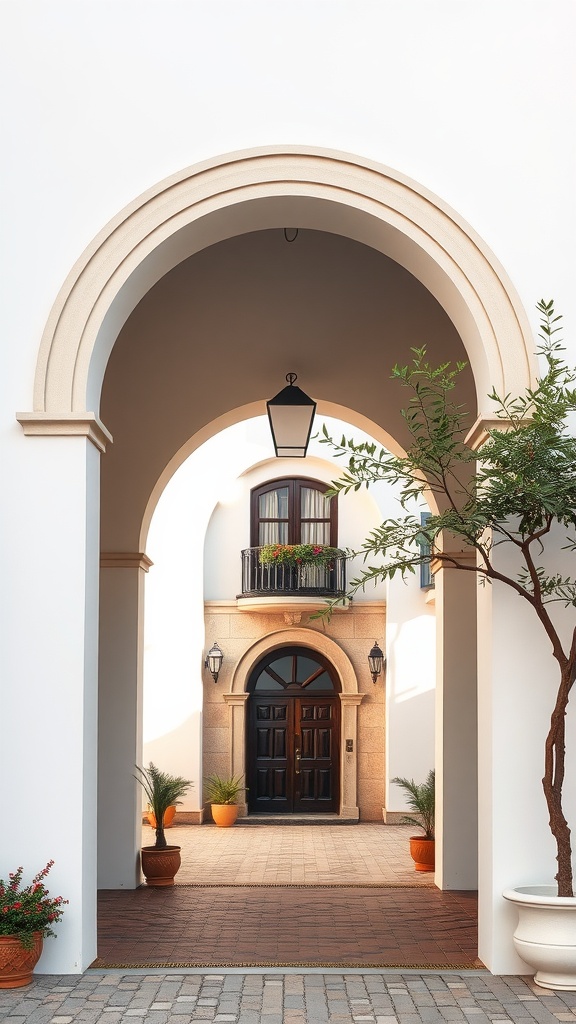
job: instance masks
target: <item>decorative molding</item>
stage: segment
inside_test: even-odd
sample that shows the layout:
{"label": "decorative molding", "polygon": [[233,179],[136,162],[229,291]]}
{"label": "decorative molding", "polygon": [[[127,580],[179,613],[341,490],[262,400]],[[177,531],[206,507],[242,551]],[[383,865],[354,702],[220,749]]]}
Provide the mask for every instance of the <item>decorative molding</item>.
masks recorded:
{"label": "decorative molding", "polygon": [[57,417],[45,412],[16,413],[16,418],[22,426],[25,435],[32,436],[86,436],[101,453],[105,453],[107,444],[113,444],[113,437],[100,420],[92,413],[60,413]]}
{"label": "decorative molding", "polygon": [[382,810],[383,822],[388,825],[396,825],[403,824],[402,820],[405,816],[406,812],[398,811],[389,811],[383,807]]}
{"label": "decorative molding", "polygon": [[341,705],[354,706],[359,706],[362,702],[366,694],[364,693],[346,693],[340,692],[338,695],[340,699]]}
{"label": "decorative molding", "polygon": [[[302,613],[318,611],[325,607],[329,596],[290,596],[279,594],[271,594],[271,596],[245,597],[238,597],[236,603],[237,610],[257,613],[270,614],[279,613],[283,614],[286,622],[292,624],[300,622]],[[348,612],[352,606],[348,600],[345,605],[334,606],[333,613]]]}
{"label": "decorative molding", "polygon": [[284,620],[286,624],[291,625],[295,625],[300,624],[302,616],[302,612],[290,612],[284,611]]}
{"label": "decorative molding", "polygon": [[360,816],[359,809],[357,806],[349,806],[342,804],[340,811],[340,817],[351,820],[358,821]]}
{"label": "decorative molding", "polygon": [[[459,562],[468,565],[475,565],[477,557],[475,548],[465,550],[456,550],[443,552],[447,556],[453,558]],[[448,570],[457,568],[449,563],[445,563],[443,559],[437,557],[433,557],[430,562],[430,569],[433,575],[443,569]]]}
{"label": "decorative molding", "polygon": [[464,439],[466,445],[475,451],[479,450],[482,446],[489,438],[489,431],[493,429],[497,429],[505,431],[511,429],[512,425],[511,420],[496,418],[492,419],[479,416]]}
{"label": "decorative molding", "polygon": [[[121,323],[109,315],[116,305],[122,308],[124,320],[152,285],[180,261],[230,234],[272,226],[276,215],[274,203],[280,198],[306,199],[303,227],[339,232],[381,250],[416,276],[443,305],[464,341],[482,402],[492,386],[505,393],[520,393],[535,382],[537,367],[530,324],[510,279],[486,244],[454,210],[420,184],[394,170],[364,158],[334,150],[288,145],[252,149],[224,155],[177,172],[131,202],[92,240],[67,277],[49,315],[38,354],[33,405],[59,418],[61,413],[87,409],[90,365],[102,331],[102,346],[109,351]],[[226,231],[212,215],[226,210]],[[126,285],[130,290],[121,303],[114,303]]]}
{"label": "decorative molding", "polygon": [[130,552],[103,552],[100,558],[100,568],[134,568],[141,569],[147,572],[154,563],[145,553],[141,552],[132,553]]}
{"label": "decorative molding", "polygon": [[204,823],[205,811],[203,807],[196,811],[176,811],[174,818],[174,825],[200,825]]}
{"label": "decorative molding", "polygon": [[231,705],[243,706],[249,698],[251,693],[244,692],[242,693],[227,693],[223,694],[223,698],[226,704]]}
{"label": "decorative molding", "polygon": [[232,671],[231,694],[244,694],[246,682],[252,669],[263,655],[285,646],[305,646],[323,654],[330,662],[336,671],[344,694],[352,694],[358,697],[358,685],[356,673],[350,659],[337,642],[321,631],[302,626],[289,627],[287,626],[255,639],[240,657]]}

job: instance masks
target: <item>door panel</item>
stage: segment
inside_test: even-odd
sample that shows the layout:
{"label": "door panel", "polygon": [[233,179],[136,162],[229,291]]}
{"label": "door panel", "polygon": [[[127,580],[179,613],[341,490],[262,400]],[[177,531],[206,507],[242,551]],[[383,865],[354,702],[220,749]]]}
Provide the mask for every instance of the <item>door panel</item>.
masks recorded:
{"label": "door panel", "polygon": [[258,696],[250,699],[250,708],[248,738],[248,800],[250,809],[277,813],[291,810],[293,805],[292,782],[289,766],[289,753],[293,735],[293,703],[290,699]]}
{"label": "door panel", "polygon": [[251,696],[249,703],[248,730],[248,801],[250,810],[257,813],[326,812],[337,812],[339,808],[339,701],[337,697],[305,697],[287,696],[281,697],[260,694]]}
{"label": "door panel", "polygon": [[339,805],[339,703],[337,698],[310,698],[295,698],[295,711],[296,747],[300,752],[300,758],[296,760],[294,810],[302,812],[336,812]]}

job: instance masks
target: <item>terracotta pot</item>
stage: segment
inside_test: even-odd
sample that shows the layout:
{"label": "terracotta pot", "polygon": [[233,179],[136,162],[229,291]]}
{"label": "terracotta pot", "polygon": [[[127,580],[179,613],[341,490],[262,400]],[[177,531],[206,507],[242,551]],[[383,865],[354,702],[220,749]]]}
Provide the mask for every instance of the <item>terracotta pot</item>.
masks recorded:
{"label": "terracotta pot", "polygon": [[554,990],[576,991],[576,897],[558,897],[557,886],[546,884],[520,887],[503,891],[504,898],[513,903],[518,911],[519,918],[513,939],[517,954],[536,971],[534,981],[541,987]]}
{"label": "terracotta pot", "polygon": [[426,838],[422,836],[410,837],[410,853],[415,863],[415,870],[428,872],[435,870],[435,840]]}
{"label": "terracotta pot", "polygon": [[33,937],[33,948],[25,949],[17,936],[0,936],[0,989],[14,988],[26,986],[32,982],[32,972],[41,955],[43,946],[43,937],[41,932],[34,932]]}
{"label": "terracotta pot", "polygon": [[216,825],[220,827],[229,827],[235,824],[239,811],[239,806],[236,804],[213,804],[211,806],[212,817]]}
{"label": "terracotta pot", "polygon": [[174,886],[174,878],[181,865],[180,846],[168,846],[164,849],[160,849],[150,846],[141,848],[141,858],[142,870],[145,876],[147,885],[154,887]]}
{"label": "terracotta pot", "polygon": [[[171,827],[173,823],[176,811],[176,806],[172,805],[165,810],[164,817],[163,826],[165,829]],[[152,828],[156,829],[156,817],[152,811],[147,811],[147,819]]]}

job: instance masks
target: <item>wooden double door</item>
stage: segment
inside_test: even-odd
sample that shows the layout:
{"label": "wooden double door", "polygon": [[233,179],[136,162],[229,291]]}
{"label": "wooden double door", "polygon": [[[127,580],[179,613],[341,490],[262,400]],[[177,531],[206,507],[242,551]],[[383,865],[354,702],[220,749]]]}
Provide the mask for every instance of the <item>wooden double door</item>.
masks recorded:
{"label": "wooden double door", "polygon": [[314,813],[339,812],[339,795],[340,702],[336,695],[283,695],[258,692],[252,694],[249,701],[248,732],[248,806],[253,813]]}

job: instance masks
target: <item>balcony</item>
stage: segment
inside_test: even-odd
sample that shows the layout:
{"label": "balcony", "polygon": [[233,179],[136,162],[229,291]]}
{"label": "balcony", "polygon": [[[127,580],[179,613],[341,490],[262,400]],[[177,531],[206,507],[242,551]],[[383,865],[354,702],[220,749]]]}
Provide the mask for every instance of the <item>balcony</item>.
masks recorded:
{"label": "balcony", "polygon": [[242,551],[242,592],[238,597],[238,606],[253,610],[271,611],[274,607],[285,612],[311,610],[321,608],[325,601],[343,596],[346,589],[346,556],[340,551],[326,564],[309,564],[305,562],[295,565],[261,561],[261,547],[252,547]]}

